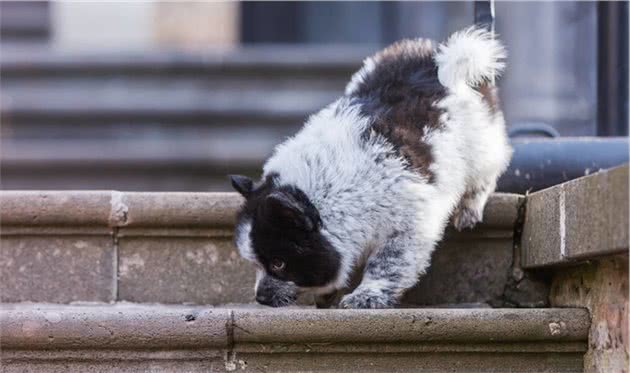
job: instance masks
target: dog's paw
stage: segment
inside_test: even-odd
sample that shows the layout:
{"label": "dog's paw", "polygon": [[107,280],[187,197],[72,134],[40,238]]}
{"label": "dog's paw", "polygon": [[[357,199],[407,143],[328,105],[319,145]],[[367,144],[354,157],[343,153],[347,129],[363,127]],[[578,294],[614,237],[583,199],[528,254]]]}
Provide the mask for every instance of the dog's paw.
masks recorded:
{"label": "dog's paw", "polygon": [[363,290],[358,290],[343,297],[339,304],[339,308],[352,309],[374,309],[391,308],[396,305],[396,301],[377,291]]}
{"label": "dog's paw", "polygon": [[483,212],[478,210],[467,207],[461,207],[455,211],[452,219],[454,227],[459,231],[466,229],[470,229],[474,227],[478,223],[482,221],[483,216]]}

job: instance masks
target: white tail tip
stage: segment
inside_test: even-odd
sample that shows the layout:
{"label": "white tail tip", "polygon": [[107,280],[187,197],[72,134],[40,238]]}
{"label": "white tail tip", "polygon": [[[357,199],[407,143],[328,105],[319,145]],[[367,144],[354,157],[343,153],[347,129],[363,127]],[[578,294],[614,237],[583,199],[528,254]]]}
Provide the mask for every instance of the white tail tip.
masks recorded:
{"label": "white tail tip", "polygon": [[505,66],[504,59],[508,56],[501,42],[494,38],[494,33],[473,26],[469,28],[455,33],[444,43],[439,46],[435,59],[438,66],[438,78],[444,87],[453,88],[459,83],[464,83],[470,86],[476,86],[485,81],[491,81],[498,76]]}

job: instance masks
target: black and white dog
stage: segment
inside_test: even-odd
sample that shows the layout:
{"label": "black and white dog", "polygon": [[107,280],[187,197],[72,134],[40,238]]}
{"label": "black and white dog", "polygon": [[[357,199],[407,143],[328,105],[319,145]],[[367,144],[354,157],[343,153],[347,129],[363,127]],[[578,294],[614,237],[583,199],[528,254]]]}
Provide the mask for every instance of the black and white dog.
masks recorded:
{"label": "black and white dog", "polygon": [[457,229],[469,228],[481,221],[484,206],[500,175],[507,167],[511,153],[493,82],[504,66],[505,50],[492,34],[481,29],[471,28],[454,34],[443,44],[437,46],[430,40],[421,39],[401,41],[366,59],[361,69],[353,76],[342,97],[311,117],[300,132],[277,147],[273,156],[266,162],[262,179],[257,182],[242,176],[232,176],[233,187],[247,199],[237,221],[236,243],[241,255],[257,264],[256,300],[264,305],[281,306],[293,303],[297,292],[310,291],[322,300],[346,287],[353,272],[363,267],[362,281],[354,291],[342,297],[339,306],[343,308],[382,308],[396,306],[405,291],[413,286],[429,265],[432,252],[450,218]]}

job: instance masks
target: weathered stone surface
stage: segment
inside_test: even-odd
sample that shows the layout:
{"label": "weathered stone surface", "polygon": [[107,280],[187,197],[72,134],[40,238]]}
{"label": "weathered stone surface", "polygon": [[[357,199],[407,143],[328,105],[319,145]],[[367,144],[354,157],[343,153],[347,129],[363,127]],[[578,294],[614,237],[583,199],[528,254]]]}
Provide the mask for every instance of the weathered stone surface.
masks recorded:
{"label": "weathered stone surface", "polygon": [[629,188],[628,184],[630,176],[628,166],[613,169],[608,172],[608,179],[610,196],[609,213],[608,220],[611,224],[609,228],[610,248],[615,251],[628,250],[629,236],[629,231],[628,227],[630,226],[628,198]]}
{"label": "weathered stone surface", "polygon": [[489,303],[502,296],[509,274],[512,263],[513,247],[511,231],[508,231],[506,237],[493,239],[480,237],[465,240],[466,234],[461,234],[440,244],[433,254],[431,264],[426,274],[420,278],[419,283],[405,295],[404,303],[418,305],[431,305],[467,303]]}
{"label": "weathered stone surface", "polygon": [[254,301],[254,290],[255,272],[253,266],[240,257],[233,245],[231,237],[124,237],[119,239],[118,291],[120,300],[139,302],[219,304]]}
{"label": "weathered stone surface", "polygon": [[563,255],[567,258],[575,258],[599,252],[608,248],[608,233],[610,223],[608,213],[612,206],[608,198],[611,191],[606,174],[578,179],[574,182],[568,182],[560,187],[560,200],[563,205],[559,208],[563,209],[564,221],[559,222],[564,233],[560,233],[561,244],[560,249],[564,248]]}
{"label": "weathered stone surface", "polygon": [[[158,227],[163,228],[223,228],[233,226],[236,212],[244,199],[236,193],[194,193],[172,192],[148,193],[105,191],[0,191],[0,217],[4,226],[29,226],[36,230],[43,226],[96,225],[123,228],[137,227],[142,228]],[[484,220],[479,226],[498,228],[511,228],[518,215],[518,207],[524,196],[504,193],[495,193],[490,197],[485,210]]]}
{"label": "weathered stone surface", "polygon": [[547,273],[526,272],[519,266],[513,266],[507,282],[506,287],[500,297],[490,304],[494,307],[522,307],[526,308],[547,307],[549,304],[548,297],[550,285],[550,279]]}
{"label": "weathered stone surface", "polygon": [[236,193],[141,193],[125,192],[122,199],[129,210],[127,221],[122,226],[161,227],[177,228],[182,227],[214,227],[212,228],[229,227],[234,225],[236,211],[243,201],[242,197]]}
{"label": "weathered stone surface", "polygon": [[121,371],[125,372],[148,371],[162,372],[179,371],[201,372],[250,371],[360,371],[379,372],[402,371],[441,371],[468,372],[472,370],[501,372],[507,369],[516,372],[558,371],[577,372],[581,367],[588,324],[588,313],[581,309],[514,310],[443,310],[439,309],[393,310],[342,310],[234,308],[226,309],[199,307],[152,305],[134,305],[68,306],[29,304],[6,305],[0,311],[0,337],[4,343],[1,352],[4,372],[32,371],[50,372]]}
{"label": "weathered stone surface", "polygon": [[0,216],[3,226],[31,227],[36,233],[43,226],[54,226],[58,227],[94,225],[113,228],[118,227],[128,227],[191,228],[205,229],[231,227],[234,223],[236,211],[243,199],[236,193],[145,193],[105,191],[0,191]]}
{"label": "weathered stone surface", "polygon": [[342,355],[336,354],[319,354],[315,355],[310,353],[296,354],[283,353],[263,355],[238,354],[234,366],[235,370],[259,372],[263,371],[294,372],[378,372],[386,373],[393,372],[451,372],[455,373],[486,372],[581,372],[582,359],[580,353],[547,353],[529,354],[509,353],[493,354],[476,352],[464,353],[412,353],[385,354],[373,353],[369,354],[351,353]]}
{"label": "weathered stone surface", "polygon": [[628,255],[621,255],[601,259],[577,266],[560,269],[555,272],[550,299],[553,306],[566,307],[585,307],[591,312],[592,322],[589,333],[589,349],[585,356],[584,363],[584,371],[593,373],[616,372],[625,372],[630,362],[630,348],[628,314],[629,299],[628,294]]}
{"label": "weathered stone surface", "polygon": [[551,188],[546,190],[544,195],[540,192],[530,195],[527,200],[526,211],[526,220],[523,228],[522,241],[522,264],[529,267],[535,263],[559,263],[563,260],[563,256],[560,250],[561,245],[560,234],[560,200],[561,188]]}
{"label": "weathered stone surface", "polygon": [[[11,358],[11,361],[0,368],[1,373],[90,373],[94,372],[131,373],[147,372],[156,373],[167,373],[180,372],[193,373],[226,372],[222,352],[211,352],[204,354],[196,354],[190,357],[188,354],[174,353],[170,351],[164,352],[157,352],[149,355],[136,352],[132,353],[116,351],[116,356],[103,357],[92,350],[81,351],[82,358],[76,357],[72,360],[64,360],[63,364],[55,355],[40,351],[33,353],[29,351],[29,358],[17,359]],[[15,356],[12,352],[8,355]],[[66,355],[61,358],[66,359]]]}
{"label": "weathered stone surface", "polygon": [[3,226],[19,225],[30,226],[55,225],[76,225],[80,226],[91,225],[98,225],[107,226],[110,214],[111,192],[93,191],[1,191],[0,195],[0,220]]}
{"label": "weathered stone surface", "polygon": [[0,301],[5,302],[19,302],[24,301],[66,303],[74,301],[102,301],[107,302],[115,300],[115,257],[112,236],[84,236],[80,235],[58,236],[2,236],[0,255]]}
{"label": "weathered stone surface", "polygon": [[389,342],[436,342],[441,341],[474,343],[479,342],[573,341],[583,341],[590,323],[588,312],[578,309],[410,309],[368,310],[330,310],[288,309],[281,310],[263,309],[247,310],[235,310],[234,321],[234,342],[265,343],[289,341],[294,343]]}
{"label": "weathered stone surface", "polygon": [[[32,259],[34,274],[14,276],[4,283],[13,288],[5,293],[5,299],[11,301],[29,300],[54,302],[123,300],[145,302],[212,304],[249,302],[253,300],[254,271],[252,266],[242,260],[231,242],[235,214],[243,199],[237,193],[184,193],[78,192],[61,192],[0,192],[0,199],[6,219],[2,224],[3,240],[14,245],[38,236],[55,237],[53,241],[43,238],[39,241],[48,243],[21,254],[19,267],[29,268]],[[500,295],[510,271],[513,241],[513,228],[523,196],[497,193],[491,196],[484,215],[484,222],[473,230],[460,233],[448,228],[443,242],[435,253],[432,267],[416,288],[410,291],[405,301],[409,305],[439,305],[459,303],[486,303]],[[93,266],[81,259],[93,251],[66,256],[54,266],[62,273],[77,274],[64,277],[63,281],[39,281],[54,272],[37,265],[38,257],[50,258],[55,249],[77,251],[73,244],[89,236],[94,241],[106,243],[110,253],[97,263],[101,269],[92,270]],[[6,263],[15,263],[17,251],[5,251]],[[109,268],[109,273],[102,272],[102,268]],[[75,289],[77,294],[67,295]]]}
{"label": "weathered stone surface", "polygon": [[226,325],[230,322],[230,310],[180,306],[149,305],[144,306],[126,304],[120,305],[88,306],[32,305],[18,305],[3,305],[0,315],[0,331],[4,349],[82,349],[86,348],[111,349],[128,349],[141,348],[145,349],[164,348],[181,348],[226,347],[228,342]]}
{"label": "weathered stone surface", "polygon": [[488,200],[484,210],[483,222],[479,223],[483,226],[494,227],[499,227],[513,229],[515,223],[518,217],[520,205],[524,199],[523,195],[508,193],[494,193]]}
{"label": "weathered stone surface", "polygon": [[18,372],[57,373],[80,372],[154,372],[158,373],[185,372],[195,373],[220,372],[378,372],[386,373],[391,372],[501,372],[582,372],[582,352],[545,352],[525,353],[513,352],[487,353],[478,351],[468,352],[405,352],[391,353],[380,351],[365,353],[314,353],[310,352],[294,353],[237,353],[232,355],[233,359],[225,361],[226,352],[203,351],[193,355],[177,351],[160,351],[150,354],[137,351],[118,351],[114,354],[105,355],[93,350],[87,350],[73,356],[45,351],[28,351],[28,358],[16,359],[16,351],[5,351],[2,355],[10,357],[0,371],[8,373]]}
{"label": "weathered stone surface", "polygon": [[572,262],[579,260],[592,258],[603,255],[627,252],[628,246],[628,164],[575,180],[529,195],[527,201],[526,217],[522,238],[522,263],[524,267],[529,268]]}
{"label": "weathered stone surface", "polygon": [[[0,309],[0,335],[3,341],[3,349],[76,349],[95,348],[103,349],[120,348],[151,349],[161,347],[193,348],[198,347],[226,347],[256,343],[325,343],[329,344],[360,343],[402,343],[400,351],[416,349],[414,343],[432,342],[420,348],[426,352],[434,346],[433,351],[449,349],[437,342],[453,343],[457,342],[476,343],[585,342],[591,320],[587,310],[578,308],[518,309],[396,309],[374,310],[323,310],[296,307],[277,309],[255,307],[217,308],[196,306],[131,304],[127,303],[107,305],[60,305],[32,304],[4,304]],[[546,346],[544,351],[562,351],[562,347],[556,349]],[[326,350],[325,345],[312,346],[316,349]],[[497,351],[497,346],[489,347],[488,351]],[[580,351],[571,347],[565,351]],[[301,347],[286,351],[298,351]]]}

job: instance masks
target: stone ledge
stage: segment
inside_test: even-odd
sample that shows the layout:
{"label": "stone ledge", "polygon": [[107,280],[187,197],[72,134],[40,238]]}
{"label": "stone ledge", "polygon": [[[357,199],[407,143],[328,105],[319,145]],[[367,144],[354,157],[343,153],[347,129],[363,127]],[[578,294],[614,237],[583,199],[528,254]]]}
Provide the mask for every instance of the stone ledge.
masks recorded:
{"label": "stone ledge", "polygon": [[65,306],[38,304],[4,304],[0,313],[0,335],[4,350],[45,349],[140,349],[169,348],[173,349],[232,348],[241,344],[275,344],[279,343],[300,344],[317,344],[430,343],[496,344],[518,342],[586,342],[590,321],[588,311],[580,309],[467,309],[331,310],[302,309],[220,308],[152,305],[117,305]]}
{"label": "stone ledge", "polygon": [[125,348],[129,349],[144,348],[180,348],[227,347],[228,342],[227,325],[230,319],[230,311],[225,309],[201,308],[178,306],[144,305],[61,306],[30,304],[3,304],[0,313],[0,337],[4,349],[76,349],[89,348],[112,349]]}
{"label": "stone ledge", "polygon": [[526,268],[532,268],[571,263],[582,260],[592,259],[600,256],[628,252],[628,164],[567,182],[532,194],[527,197],[527,205],[522,237],[522,265]]}
{"label": "stone ledge", "polygon": [[587,311],[579,309],[405,309],[383,310],[331,310],[323,311],[298,309],[282,311],[262,309],[263,310],[236,310],[234,317],[234,341],[254,343],[286,342],[303,343],[323,343],[334,341],[353,343],[378,342],[384,343],[415,342],[446,342],[487,343],[541,341],[583,341],[590,323]]}
{"label": "stone ledge", "polygon": [[433,372],[505,372],[576,372],[581,371],[589,321],[588,312],[582,309],[503,310],[499,309],[467,310],[422,309],[406,310],[336,310],[292,309],[212,308],[152,305],[57,306],[36,304],[5,305],[0,314],[0,327],[2,371],[8,373],[29,371],[46,372],[171,372],[175,371],[198,372],[266,371],[285,372],[307,371],[320,372],[389,372],[394,367],[400,371]]}
{"label": "stone ledge", "polygon": [[[231,228],[234,224],[236,211],[243,201],[237,193],[133,192],[101,191],[0,191],[0,218],[5,235],[14,232],[24,234],[31,230],[35,235],[45,227],[100,227],[125,229],[138,228],[183,229],[192,232],[196,229]],[[485,211],[484,222],[479,226],[512,230],[518,215],[518,208],[523,197],[515,194],[495,193],[489,200]]]}
{"label": "stone ledge", "polygon": [[151,193],[104,191],[1,191],[0,196],[0,219],[5,230],[3,234],[11,233],[12,228],[22,228],[18,231],[23,234],[30,229],[35,233],[41,230],[41,226],[56,227],[66,227],[70,226],[85,227],[95,226],[111,228],[210,228],[229,228],[233,226],[236,212],[243,199],[235,193],[187,193],[181,192]]}
{"label": "stone ledge", "polygon": [[[254,267],[239,256],[231,240],[234,217],[242,198],[235,193],[133,193],[109,191],[79,192],[30,192],[10,191],[0,193],[3,249],[0,254],[0,302],[41,302],[68,303],[78,301],[121,301],[176,304],[204,304],[247,303],[253,301]],[[513,261],[513,231],[524,196],[509,194],[494,194],[487,204],[485,222],[472,230],[456,232],[450,227],[433,255],[432,265],[416,287],[408,292],[404,302],[411,305],[424,305],[472,303],[500,306]]]}

